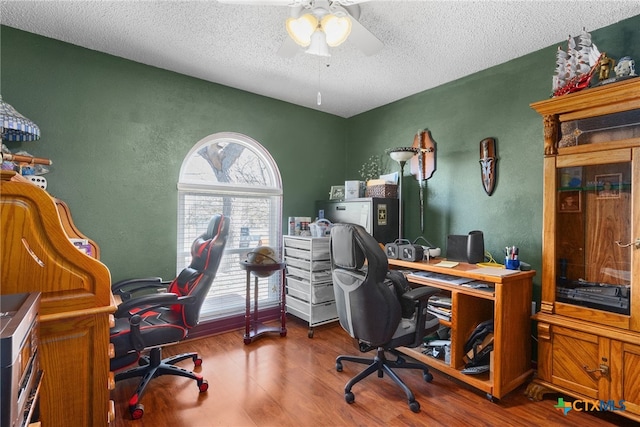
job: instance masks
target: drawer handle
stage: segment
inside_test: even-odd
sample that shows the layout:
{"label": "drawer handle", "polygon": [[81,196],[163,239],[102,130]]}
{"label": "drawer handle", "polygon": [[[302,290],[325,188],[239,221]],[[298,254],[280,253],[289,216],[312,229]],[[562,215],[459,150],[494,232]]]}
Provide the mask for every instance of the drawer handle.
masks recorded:
{"label": "drawer handle", "polygon": [[600,364],[599,368],[591,369],[587,366],[583,366],[583,369],[588,373],[600,372],[604,377],[608,376],[609,372],[609,368],[608,366],[604,364]]}
{"label": "drawer handle", "polygon": [[621,241],[615,241],[615,242],[618,246],[622,248],[626,248],[632,246],[632,245],[635,246],[636,249],[640,249],[640,238],[638,238],[634,241],[636,242],[631,242],[624,244],[621,243]]}

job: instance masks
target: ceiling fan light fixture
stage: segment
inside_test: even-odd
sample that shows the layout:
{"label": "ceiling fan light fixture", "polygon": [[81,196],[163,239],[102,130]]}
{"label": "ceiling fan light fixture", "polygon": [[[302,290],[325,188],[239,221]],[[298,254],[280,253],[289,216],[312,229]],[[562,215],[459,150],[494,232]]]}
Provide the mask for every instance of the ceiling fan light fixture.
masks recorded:
{"label": "ceiling fan light fixture", "polygon": [[326,35],[319,26],[314,32],[311,37],[311,41],[309,47],[305,52],[313,55],[329,57],[330,56],[329,49],[326,38]]}
{"label": "ceiling fan light fixture", "polygon": [[302,15],[297,18],[291,17],[286,20],[286,28],[289,35],[297,44],[305,47],[310,45],[312,36],[318,25],[318,19],[313,15],[308,13]]}
{"label": "ceiling fan light fixture", "polygon": [[328,14],[323,17],[321,21],[321,26],[326,35],[326,42],[329,46],[334,47],[338,46],[344,42],[348,37],[351,31],[351,19],[347,16],[338,16],[334,14]]}

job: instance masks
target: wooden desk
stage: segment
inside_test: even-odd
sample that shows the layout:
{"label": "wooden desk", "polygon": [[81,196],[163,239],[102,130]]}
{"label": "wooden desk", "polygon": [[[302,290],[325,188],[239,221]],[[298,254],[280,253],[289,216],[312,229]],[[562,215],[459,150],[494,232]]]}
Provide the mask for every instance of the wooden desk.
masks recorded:
{"label": "wooden desk", "polygon": [[106,426],[114,417],[114,406],[109,397],[109,389],[113,387],[113,377],[109,370],[109,330],[116,306],[110,288],[110,272],[104,264],[80,251],[69,241],[69,237],[79,237],[77,232],[67,231],[63,224],[73,224],[69,215],[63,222],[55,199],[42,189],[28,182],[24,182],[3,172],[0,187],[0,216],[1,220],[0,259],[0,271],[3,294],[23,292],[41,292],[40,327],[40,340],[39,347],[41,367],[45,372],[40,397],[40,417],[42,424],[49,427],[63,426]]}
{"label": "wooden desk", "polygon": [[[420,270],[440,273],[487,282],[493,289],[489,291],[438,282],[424,278],[409,277],[410,283],[437,287],[452,298],[452,312],[451,321],[440,320],[441,324],[451,328],[451,358],[450,363],[423,354],[420,348],[401,348],[402,352],[442,372],[485,392],[490,400],[499,399],[528,380],[533,371],[531,367],[531,323],[532,279],[535,275],[535,271],[520,272],[503,277],[480,273],[477,265],[461,263],[453,268],[436,267],[440,259],[418,262],[411,262],[389,259],[389,265],[397,269]],[[464,344],[474,329],[481,321],[494,319],[494,349],[491,355],[491,368],[489,372],[477,375],[468,375],[460,372],[465,366],[464,358]]]}

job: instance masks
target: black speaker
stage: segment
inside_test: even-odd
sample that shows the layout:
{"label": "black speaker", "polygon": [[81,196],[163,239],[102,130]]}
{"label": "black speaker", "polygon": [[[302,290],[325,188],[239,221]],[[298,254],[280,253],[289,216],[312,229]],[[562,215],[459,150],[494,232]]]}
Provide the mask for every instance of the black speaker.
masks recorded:
{"label": "black speaker", "polygon": [[449,235],[447,239],[446,258],[447,260],[454,261],[467,262],[467,245],[468,235]]}
{"label": "black speaker", "polygon": [[484,261],[484,247],[483,232],[478,230],[470,232],[467,237],[467,262],[472,264],[479,263]]}
{"label": "black speaker", "polygon": [[476,230],[471,232],[467,235],[449,235],[447,241],[446,256],[447,260],[464,262],[473,264],[483,262],[484,260],[484,247],[483,232]]}
{"label": "black speaker", "polygon": [[388,259],[399,259],[399,253],[398,244],[396,243],[388,243],[386,244],[385,245],[385,255],[386,253]]}
{"label": "black speaker", "polygon": [[398,248],[400,259],[413,262],[416,261],[421,261],[424,257],[424,248],[419,245],[408,244],[404,245],[399,245]]}

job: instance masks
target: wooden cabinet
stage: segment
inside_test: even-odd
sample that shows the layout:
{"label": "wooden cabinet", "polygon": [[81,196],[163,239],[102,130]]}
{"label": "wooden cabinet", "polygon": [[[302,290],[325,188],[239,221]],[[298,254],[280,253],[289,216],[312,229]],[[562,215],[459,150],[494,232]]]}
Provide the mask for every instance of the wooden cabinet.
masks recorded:
{"label": "wooden cabinet", "polygon": [[40,325],[40,341],[39,346],[41,367],[44,373],[40,397],[40,419],[45,426],[107,426],[114,418],[114,406],[108,397],[113,386],[113,377],[109,370],[109,331],[115,306],[110,288],[110,273],[105,265],[81,252],[69,241],[69,237],[83,237],[76,231],[67,231],[63,224],[73,224],[70,217],[61,220],[60,213],[64,211],[48,193],[31,183],[9,181],[15,177],[3,173],[0,191],[1,236],[0,245],[2,293],[41,292]]}
{"label": "wooden cabinet", "polygon": [[[402,352],[442,372],[485,392],[490,399],[502,397],[528,380],[533,371],[531,367],[531,343],[530,338],[531,324],[532,278],[536,275],[534,271],[518,272],[503,276],[492,275],[472,264],[461,263],[453,268],[443,268],[436,265],[440,260],[413,262],[389,259],[389,266],[412,271],[418,270],[439,273],[461,278],[467,278],[485,283],[489,288],[479,289],[408,275],[409,281],[415,285],[426,285],[438,288],[451,296],[451,321],[441,320],[441,324],[451,328],[451,355],[449,363],[423,354],[420,348],[402,348]],[[465,365],[464,357],[465,353],[464,345],[474,329],[480,323],[490,319],[494,320],[494,348],[491,355],[490,372],[470,376],[461,372]]]}
{"label": "wooden cabinet", "polygon": [[546,392],[559,392],[577,399],[597,399],[610,410],[615,410],[621,415],[640,421],[640,240],[640,79],[636,78],[532,104],[533,108],[543,116],[544,132],[544,168],[542,290],[541,310],[533,317],[537,321],[538,341],[538,374],[527,390],[528,396],[541,399]]}
{"label": "wooden cabinet", "polygon": [[287,265],[286,288],[287,297],[286,302],[287,312],[308,322],[309,326],[308,337],[313,338],[313,327],[339,320],[335,303],[331,271],[329,237],[320,237],[316,238],[300,236],[284,236],[285,261]]}

